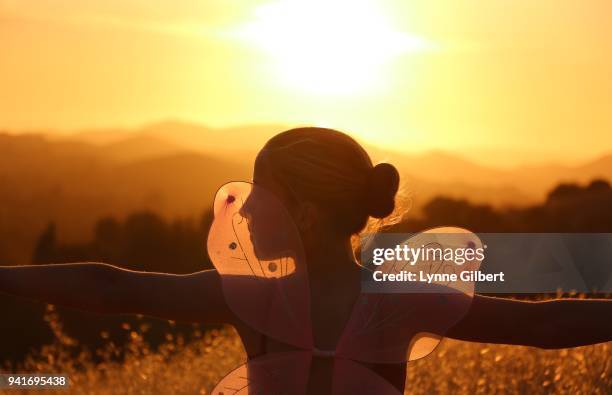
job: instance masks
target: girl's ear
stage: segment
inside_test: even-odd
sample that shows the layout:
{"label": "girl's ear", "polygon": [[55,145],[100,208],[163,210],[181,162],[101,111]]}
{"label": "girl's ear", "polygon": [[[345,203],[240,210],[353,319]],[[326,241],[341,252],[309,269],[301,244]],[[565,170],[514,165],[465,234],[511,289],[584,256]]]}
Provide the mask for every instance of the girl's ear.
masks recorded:
{"label": "girl's ear", "polygon": [[315,228],[320,219],[320,214],[319,210],[317,206],[309,202],[304,202],[299,205],[297,212],[295,220],[298,228],[301,232],[306,232],[311,230]]}

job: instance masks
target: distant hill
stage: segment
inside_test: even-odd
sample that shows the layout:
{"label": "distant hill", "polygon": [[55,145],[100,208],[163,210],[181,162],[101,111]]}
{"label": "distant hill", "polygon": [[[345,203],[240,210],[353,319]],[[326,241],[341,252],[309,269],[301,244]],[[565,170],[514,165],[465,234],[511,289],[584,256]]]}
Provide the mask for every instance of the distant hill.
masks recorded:
{"label": "distant hill", "polygon": [[[51,220],[56,220],[60,238],[70,241],[87,238],[94,222],[104,215],[123,216],[132,211],[148,209],[166,216],[196,216],[209,208],[215,191],[225,180],[250,179],[254,155],[270,136],[288,128],[277,125],[248,126],[218,129],[176,121],[167,121],[132,130],[90,130],[59,138],[33,134],[21,135],[0,134],[0,262],[26,263],[36,238]],[[416,212],[434,196],[441,195],[500,206],[522,206],[543,201],[547,193],[560,182],[585,182],[598,177],[612,180],[612,154],[574,167],[554,164],[504,169],[474,163],[466,158],[443,151],[430,152],[417,155],[385,150],[375,146],[366,146],[375,161],[385,160],[395,164],[402,175],[403,184],[401,205]]]}
{"label": "distant hill", "polygon": [[117,160],[108,153],[108,147],[70,141],[49,141],[41,136],[0,134],[0,262],[23,263],[28,261],[35,240],[51,220],[57,221],[59,237],[66,240],[81,240],[90,236],[92,226],[100,217],[109,215],[122,216],[137,210],[152,210],[167,217],[200,215],[211,207],[211,200],[217,188],[227,180],[246,179],[250,176],[250,165],[240,164],[201,154],[182,151],[133,161]]}
{"label": "distant hill", "polygon": [[387,152],[384,157],[397,166],[406,178],[412,177],[427,185],[434,182],[434,189],[448,189],[448,193],[456,197],[464,196],[474,201],[483,201],[496,205],[513,205],[520,206],[541,201],[549,191],[561,182],[587,182],[595,178],[612,179],[612,154],[597,158],[577,166],[568,166],[557,164],[553,164],[522,166],[510,169],[496,168],[494,163],[489,167],[482,166],[456,155],[440,151],[414,155],[410,155],[394,152]]}
{"label": "distant hill", "polygon": [[[150,124],[134,130],[89,130],[68,135],[65,139],[109,147],[114,144],[123,144],[119,147],[123,150],[130,150],[132,145],[139,145],[143,143],[149,146],[157,148],[158,152],[163,152],[163,147],[158,143],[163,142],[168,145],[185,150],[194,151],[213,156],[223,156],[225,160],[238,161],[243,161],[247,155],[250,160],[258,149],[263,146],[269,138],[288,128],[281,125],[249,125],[215,129],[194,123],[172,120],[168,120]],[[137,139],[131,144],[132,139]],[[154,152],[153,148],[149,152]]]}
{"label": "distant hill", "polygon": [[[553,164],[523,166],[507,169],[496,165],[484,166],[460,155],[442,151],[433,151],[420,154],[409,154],[399,151],[388,150],[365,143],[374,160],[385,160],[395,164],[403,175],[406,189],[410,194],[425,198],[440,191],[459,197],[467,197],[476,201],[484,201],[497,205],[524,205],[542,200],[547,192],[559,182],[574,181],[585,182],[595,177],[612,178],[612,154],[575,167]],[[193,123],[169,120],[122,132],[110,129],[107,136],[103,131],[89,131],[72,135],[70,139],[85,142],[106,143],[111,156],[126,158],[135,153],[146,152],[146,156],[161,155],[168,149],[164,144],[175,148],[198,152],[233,162],[241,163],[252,161],[259,148],[273,135],[288,128],[282,125],[256,125],[216,129]],[[133,148],[134,145],[150,148]],[[140,141],[129,141],[137,137]],[[112,147],[110,142],[117,145]]]}
{"label": "distant hill", "polygon": [[[123,140],[116,130],[110,130],[108,138],[104,138],[103,131],[91,131],[74,134],[70,138],[79,141],[88,141],[107,148],[110,157],[129,158],[131,154],[163,155],[166,148],[163,142],[174,149],[182,148],[194,152],[198,152],[238,163],[252,163],[257,152],[269,138],[288,127],[276,125],[263,125],[216,129],[195,124],[175,121],[165,121],[146,126],[140,129],[123,131]],[[491,203],[496,205],[513,204],[520,205],[537,200],[537,196],[508,184],[498,182],[503,179],[503,171],[478,165],[460,157],[442,151],[432,152],[421,155],[408,155],[366,145],[374,160],[388,160],[397,165],[403,175],[406,195],[410,196],[413,205],[418,206],[436,194],[443,193],[455,197],[468,197],[477,201]]]}
{"label": "distant hill", "polygon": [[158,137],[145,134],[135,134],[110,143],[104,144],[102,151],[107,158],[120,162],[125,163],[171,155],[186,152],[185,148],[177,145]]}

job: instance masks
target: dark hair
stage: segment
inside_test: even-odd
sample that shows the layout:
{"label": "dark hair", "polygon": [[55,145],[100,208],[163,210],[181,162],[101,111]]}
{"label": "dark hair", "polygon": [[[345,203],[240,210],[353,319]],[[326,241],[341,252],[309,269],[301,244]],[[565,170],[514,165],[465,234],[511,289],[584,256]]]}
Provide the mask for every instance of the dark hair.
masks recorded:
{"label": "dark hair", "polygon": [[384,218],[393,212],[395,205],[395,198],[399,185],[399,173],[393,165],[386,163],[381,163],[374,166],[369,156],[360,144],[346,134],[332,129],[313,127],[302,127],[283,132],[270,139],[259,154],[258,160],[266,161],[270,172],[280,185],[286,188],[295,196],[302,200],[310,201],[328,212],[338,231],[343,234],[352,235],[363,229],[369,217]]}

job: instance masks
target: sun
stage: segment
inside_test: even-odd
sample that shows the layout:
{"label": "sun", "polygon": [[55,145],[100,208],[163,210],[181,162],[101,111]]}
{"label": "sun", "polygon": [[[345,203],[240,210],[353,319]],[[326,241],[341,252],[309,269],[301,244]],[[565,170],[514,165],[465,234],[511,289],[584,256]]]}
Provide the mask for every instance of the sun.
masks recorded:
{"label": "sun", "polygon": [[382,86],[385,76],[385,66],[394,58],[402,54],[427,49],[428,43],[423,39],[394,29],[377,1],[351,0],[285,0],[259,6],[255,11],[254,19],[240,28],[239,35],[268,53],[272,59],[274,68],[273,78],[285,86],[318,95],[352,95],[371,91]]}

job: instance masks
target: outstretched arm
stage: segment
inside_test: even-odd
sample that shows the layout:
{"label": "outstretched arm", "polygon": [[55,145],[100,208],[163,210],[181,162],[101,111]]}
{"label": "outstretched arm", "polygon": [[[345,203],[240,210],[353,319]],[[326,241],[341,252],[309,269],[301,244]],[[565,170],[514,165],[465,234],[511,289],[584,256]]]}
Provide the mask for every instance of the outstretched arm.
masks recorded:
{"label": "outstretched arm", "polygon": [[535,302],[514,300],[476,295],[468,315],[451,329],[445,336],[461,340],[479,342],[521,345],[550,349],[573,347],[603,342],[612,340],[612,300],[602,299],[559,299]]}
{"label": "outstretched arm", "polygon": [[64,264],[0,267],[0,292],[93,312],[113,314],[141,314],[178,321],[218,323],[229,322],[232,317],[224,301],[219,274],[214,270],[210,270],[184,275],[132,271],[101,263],[72,263]]}

